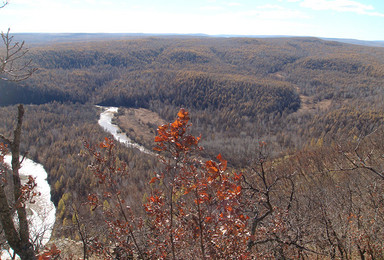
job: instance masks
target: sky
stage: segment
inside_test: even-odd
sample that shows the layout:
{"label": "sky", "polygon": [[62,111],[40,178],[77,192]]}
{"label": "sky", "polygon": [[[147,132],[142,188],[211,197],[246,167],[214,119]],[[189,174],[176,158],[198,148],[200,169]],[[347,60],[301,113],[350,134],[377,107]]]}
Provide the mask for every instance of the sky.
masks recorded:
{"label": "sky", "polygon": [[235,0],[68,0],[9,0],[9,4],[0,10],[0,30],[5,31],[9,28],[15,33],[25,32],[74,33],[151,33],[192,34],[199,33],[213,35],[272,35],[305,36],[336,38],[347,38],[363,40],[384,40],[384,0]]}

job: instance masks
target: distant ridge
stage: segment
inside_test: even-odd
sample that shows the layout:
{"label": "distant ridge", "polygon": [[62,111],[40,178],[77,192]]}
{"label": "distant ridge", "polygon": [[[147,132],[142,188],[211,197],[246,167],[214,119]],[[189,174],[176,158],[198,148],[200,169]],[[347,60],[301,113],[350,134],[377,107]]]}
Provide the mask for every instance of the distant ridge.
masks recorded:
{"label": "distant ridge", "polygon": [[300,36],[280,35],[215,35],[214,37],[232,37],[253,38],[309,38],[307,37],[313,38],[317,38],[328,41],[333,41],[350,44],[360,45],[374,47],[384,47],[384,41],[369,41],[353,39],[341,38],[330,38],[322,37],[304,36]]}
{"label": "distant ridge", "polygon": [[17,41],[24,41],[30,45],[56,43],[78,42],[91,41],[97,41],[109,39],[113,39],[117,40],[122,39],[134,39],[146,37],[207,37],[211,36],[204,34],[165,34],[131,33],[15,33],[11,35],[13,35]]}
{"label": "distant ridge", "polygon": [[[92,41],[96,41],[108,39],[132,39],[146,37],[201,37],[234,38],[307,38],[311,36],[299,36],[277,35],[238,35],[224,34],[218,35],[198,34],[200,33],[192,34],[170,34],[164,33],[165,34],[156,33],[158,34],[142,33],[15,33],[14,35],[16,40],[20,41],[24,41],[30,45],[39,44],[73,42]],[[384,41],[367,41],[354,39],[336,38],[312,37],[328,41],[335,41],[343,43],[375,47],[384,47]]]}
{"label": "distant ridge", "polygon": [[109,38],[116,39],[120,39],[129,37],[136,38],[143,37],[148,35],[140,33],[133,33],[129,34],[125,33],[110,33],[112,34],[106,33],[15,33],[14,36],[16,40],[20,41],[24,41],[29,44],[27,45],[57,43],[72,42],[93,41],[104,40]]}
{"label": "distant ridge", "polygon": [[384,41],[368,41],[352,39],[334,38],[321,38],[321,39],[329,41],[335,41],[350,44],[361,45],[365,46],[378,47],[384,47]]}

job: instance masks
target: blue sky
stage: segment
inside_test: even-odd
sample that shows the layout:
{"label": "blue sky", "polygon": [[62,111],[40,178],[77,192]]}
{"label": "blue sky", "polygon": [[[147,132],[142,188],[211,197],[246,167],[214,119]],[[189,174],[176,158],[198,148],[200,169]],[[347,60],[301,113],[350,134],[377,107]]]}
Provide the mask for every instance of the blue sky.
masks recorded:
{"label": "blue sky", "polygon": [[286,35],[349,38],[365,40],[384,40],[384,0],[271,0],[267,1],[253,0],[129,0],[9,0],[9,5],[0,10],[0,30],[6,31],[10,27],[12,32],[84,32],[97,33],[101,32],[110,33],[201,33],[213,35],[225,34],[248,35]]}

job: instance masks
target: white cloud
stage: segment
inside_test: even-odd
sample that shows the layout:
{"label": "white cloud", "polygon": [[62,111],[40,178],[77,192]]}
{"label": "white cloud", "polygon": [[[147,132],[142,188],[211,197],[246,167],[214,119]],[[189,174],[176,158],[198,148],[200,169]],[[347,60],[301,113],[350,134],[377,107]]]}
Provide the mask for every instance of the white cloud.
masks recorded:
{"label": "white cloud", "polygon": [[204,6],[200,8],[201,10],[206,11],[217,11],[225,9],[221,6],[217,6],[211,5],[209,6]]}
{"label": "white cloud", "polygon": [[241,3],[237,2],[231,2],[226,5],[233,7],[234,6],[243,6]]}
{"label": "white cloud", "polygon": [[315,10],[329,10],[341,12],[352,12],[354,13],[374,16],[384,16],[384,14],[378,13],[379,12],[374,12],[374,6],[370,5],[363,4],[359,2],[350,0],[303,0],[300,4],[300,6],[308,8]]}
{"label": "white cloud", "polygon": [[259,6],[256,8],[261,9],[269,9],[280,10],[284,10],[285,8],[283,6],[277,5],[266,4],[266,5]]}
{"label": "white cloud", "polygon": [[229,8],[234,7],[240,7],[244,5],[238,2],[219,3],[217,3],[212,1],[208,1],[210,2],[210,4],[200,7],[201,11],[202,10],[214,11],[223,10],[229,7]]}

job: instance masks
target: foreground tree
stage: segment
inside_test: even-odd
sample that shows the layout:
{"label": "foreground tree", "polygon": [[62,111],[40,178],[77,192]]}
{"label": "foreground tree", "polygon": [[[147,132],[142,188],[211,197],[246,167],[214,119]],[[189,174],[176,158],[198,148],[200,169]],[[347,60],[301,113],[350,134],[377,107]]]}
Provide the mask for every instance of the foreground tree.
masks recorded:
{"label": "foreground tree", "polygon": [[164,171],[159,173],[150,181],[154,186],[145,208],[149,216],[151,235],[148,241],[150,253],[157,258],[188,259],[196,257],[201,259],[212,258],[218,259],[231,258],[243,258],[248,255],[246,244],[248,239],[247,218],[242,212],[240,205],[242,190],[240,183],[241,175],[227,170],[227,161],[223,159],[221,155],[216,156],[217,162],[210,160],[205,162],[199,157],[199,153],[202,149],[198,144],[200,138],[188,134],[189,120],[189,113],[181,108],[174,123],[160,126],[155,141],[157,145],[154,149],[162,153],[160,160],[165,166]]}
{"label": "foreground tree", "polygon": [[[6,172],[4,160],[5,153],[7,152],[6,145],[3,143],[0,144],[2,148],[1,153],[1,159],[0,163],[3,170],[2,175],[2,181],[0,185],[0,219],[6,239],[10,247],[23,259],[35,259],[35,254],[33,245],[30,241],[30,235],[26,210],[26,206],[25,202],[32,199],[37,194],[32,190],[36,185],[33,178],[30,177],[28,182],[22,186],[19,171],[21,164],[25,157],[20,160],[20,151],[21,133],[22,121],[24,113],[23,105],[19,105],[18,108],[17,124],[14,130],[12,141],[0,134],[0,138],[4,142],[9,145],[12,157],[12,177],[13,193],[14,203],[10,198],[9,194],[7,194],[5,190],[6,180],[5,176]],[[13,221],[15,211],[17,214],[17,226]]]}
{"label": "foreground tree", "polygon": [[[188,134],[189,120],[189,113],[182,109],[173,123],[160,126],[155,140],[157,144],[154,149],[160,152],[159,159],[164,165],[163,170],[158,172],[149,182],[151,194],[147,196],[144,206],[145,213],[143,217],[136,217],[131,210],[131,205],[127,205],[118,184],[122,178],[129,177],[126,163],[119,162],[114,153],[114,142],[107,138],[98,148],[86,146],[95,159],[90,168],[94,175],[99,181],[100,189],[88,198],[92,210],[100,210],[105,217],[107,226],[110,232],[104,237],[94,237],[90,244],[91,250],[107,259],[137,257],[144,259],[190,259],[194,258],[205,259],[209,258],[220,259],[234,258],[239,259],[244,259],[248,256],[247,243],[249,236],[247,225],[248,217],[242,213],[240,200],[242,195],[241,180],[241,175],[227,170],[227,163],[221,155],[217,156],[216,161],[210,160],[204,162],[199,155],[202,149],[198,144],[200,138]],[[106,240],[114,242],[110,243],[101,242]]]}

